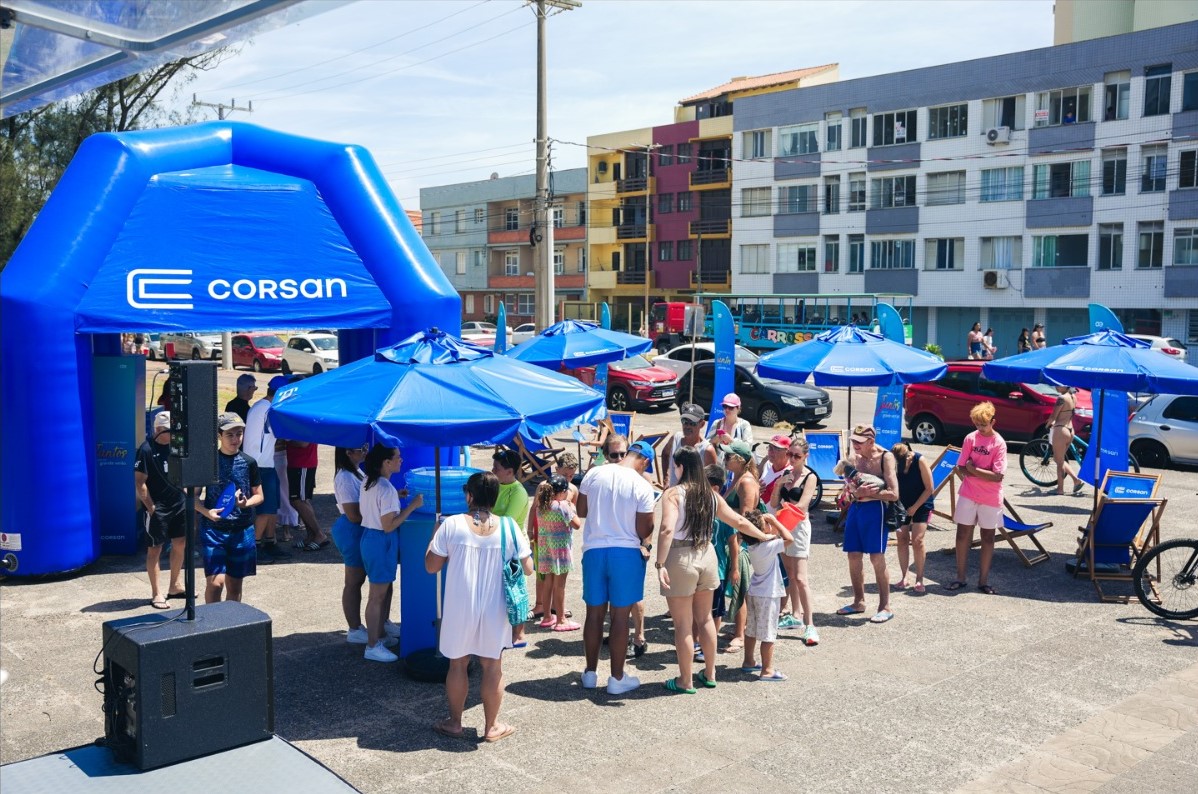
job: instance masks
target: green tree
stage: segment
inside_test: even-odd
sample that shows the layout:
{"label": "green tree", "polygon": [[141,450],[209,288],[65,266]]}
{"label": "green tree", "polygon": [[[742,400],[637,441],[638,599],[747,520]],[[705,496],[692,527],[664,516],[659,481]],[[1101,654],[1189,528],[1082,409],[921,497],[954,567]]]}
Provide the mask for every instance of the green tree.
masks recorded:
{"label": "green tree", "polygon": [[195,120],[191,107],[183,111],[172,110],[170,100],[177,100],[184,88],[202,72],[212,69],[227,57],[237,52],[237,48],[223,48],[199,55],[180,59],[105,85],[74,97],[0,120],[0,262],[6,264],[35,219],[84,139],[97,132],[130,130],[182,124]]}

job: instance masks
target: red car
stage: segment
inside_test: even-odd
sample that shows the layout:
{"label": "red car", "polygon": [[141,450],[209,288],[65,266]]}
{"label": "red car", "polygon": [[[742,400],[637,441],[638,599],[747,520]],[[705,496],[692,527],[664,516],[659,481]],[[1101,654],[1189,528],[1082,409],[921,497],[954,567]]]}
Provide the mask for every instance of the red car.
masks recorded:
{"label": "red car", "polygon": [[232,337],[232,363],[234,367],[247,367],[259,372],[281,370],[284,343],[278,336],[271,334],[239,334]]}
{"label": "red car", "polygon": [[[608,365],[607,405],[610,410],[626,411],[638,408],[659,407],[665,408],[671,406],[677,397],[678,377],[673,371],[652,364],[642,356],[637,355]],[[573,375],[587,385],[594,386],[595,367],[591,366],[573,370],[563,370],[567,374]]]}
{"label": "red car", "polygon": [[[926,444],[944,444],[949,437],[960,438],[975,429],[968,413],[975,404],[988,400],[994,404],[997,412],[995,427],[1006,440],[1027,440],[1047,434],[1047,422],[1058,394],[1051,385],[1036,383],[1014,383],[994,381],[981,377],[982,361],[959,361],[947,363],[948,373],[939,381],[907,385],[905,391],[904,410],[905,422],[916,442]],[[1076,433],[1085,439],[1089,436],[1092,419],[1092,405],[1089,391],[1079,390],[1076,394],[1076,408],[1072,421]]]}

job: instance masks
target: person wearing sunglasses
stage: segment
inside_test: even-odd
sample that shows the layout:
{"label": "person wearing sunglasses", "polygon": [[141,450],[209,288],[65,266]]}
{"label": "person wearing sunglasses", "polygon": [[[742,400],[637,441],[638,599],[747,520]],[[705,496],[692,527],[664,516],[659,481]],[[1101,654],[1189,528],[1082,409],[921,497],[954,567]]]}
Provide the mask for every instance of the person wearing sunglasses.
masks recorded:
{"label": "person wearing sunglasses", "polygon": [[[704,466],[718,462],[716,451],[712,443],[703,437],[705,412],[698,404],[686,403],[681,406],[680,415],[682,430],[674,434],[667,442],[662,457],[663,461],[671,460],[673,452],[685,446],[694,448],[700,455]],[[670,466],[668,485],[671,487],[678,484],[676,467]]]}
{"label": "person wearing sunglasses", "polygon": [[740,416],[742,404],[739,396],[734,393],[728,393],[721,402],[722,417],[715,422],[707,439],[717,446],[730,444],[735,441],[741,441],[751,444],[753,440],[751,423]]}

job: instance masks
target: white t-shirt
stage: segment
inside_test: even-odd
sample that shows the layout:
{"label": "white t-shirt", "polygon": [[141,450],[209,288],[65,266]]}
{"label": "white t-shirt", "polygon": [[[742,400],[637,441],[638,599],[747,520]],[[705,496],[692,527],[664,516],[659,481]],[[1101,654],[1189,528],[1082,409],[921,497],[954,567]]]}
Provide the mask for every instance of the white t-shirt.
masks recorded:
{"label": "white t-shirt", "polygon": [[399,497],[397,491],[388,479],[381,478],[369,489],[363,487],[359,499],[359,508],[362,515],[362,527],[382,531],[381,516],[400,511]]}
{"label": "white t-shirt", "polygon": [[275,469],[275,449],[276,437],[270,429],[267,415],[272,402],[264,397],[252,405],[247,414],[242,451],[256,461],[260,468]]}
{"label": "white t-shirt", "polygon": [[580,494],[586,496],[588,513],[583,530],[583,551],[595,548],[636,548],[642,544],[636,532],[636,517],[638,513],[653,513],[655,500],[653,489],[640,473],[631,468],[614,463],[595,466],[588,470],[580,486]]}
{"label": "white t-shirt", "polygon": [[779,563],[778,555],[784,551],[785,541],[781,538],[775,537],[768,541],[764,541],[746,547],[748,552],[753,572],[748,591],[749,596],[770,597],[780,597],[785,595]]}
{"label": "white t-shirt", "polygon": [[334,493],[338,511],[345,515],[343,504],[359,502],[363,481],[350,472],[343,469],[336,472],[334,484]]}
{"label": "white t-shirt", "polygon": [[[667,460],[664,464],[668,470],[668,486],[672,487],[678,484],[678,475],[672,460]],[[684,434],[681,430],[674,434],[670,448],[672,453],[687,445],[684,440]],[[692,447],[702,456],[707,448],[713,446],[712,442],[706,439],[702,439]]]}

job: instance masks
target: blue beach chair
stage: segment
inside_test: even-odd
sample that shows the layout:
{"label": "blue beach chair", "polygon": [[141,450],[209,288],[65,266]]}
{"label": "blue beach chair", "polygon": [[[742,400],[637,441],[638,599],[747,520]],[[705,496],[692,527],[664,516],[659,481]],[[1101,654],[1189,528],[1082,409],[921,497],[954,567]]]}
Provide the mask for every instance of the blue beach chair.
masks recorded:
{"label": "blue beach chair", "polygon": [[[955,529],[954,516],[956,501],[956,479],[955,472],[961,449],[954,446],[947,446],[930,466],[934,489],[933,498],[938,500],[937,505],[932,511],[932,515],[946,520],[949,525],[947,529]],[[947,513],[943,508],[943,498],[940,494],[947,490],[948,500]]]}
{"label": "blue beach chair", "polygon": [[1131,583],[1133,579],[1131,569],[1139,558],[1159,542],[1160,519],[1167,504],[1167,499],[1112,499],[1103,494],[1099,498],[1098,506],[1086,526],[1078,528],[1083,532],[1074,566],[1074,575],[1087,574],[1094,586],[1102,602],[1128,603],[1129,595],[1108,595],[1102,590],[1101,581],[1122,581]]}
{"label": "blue beach chair", "polygon": [[842,436],[841,431],[826,430],[822,431],[806,431],[803,435],[809,446],[809,453],[807,465],[818,476],[821,486],[821,494],[828,497],[830,488],[835,488],[837,494],[843,487],[843,480],[834,472],[834,468],[841,458]]}
{"label": "blue beach chair", "polygon": [[1108,470],[1105,474],[1101,484],[1100,493],[1111,499],[1152,499],[1156,497],[1160,482],[1160,476],[1155,474],[1145,474]]}

